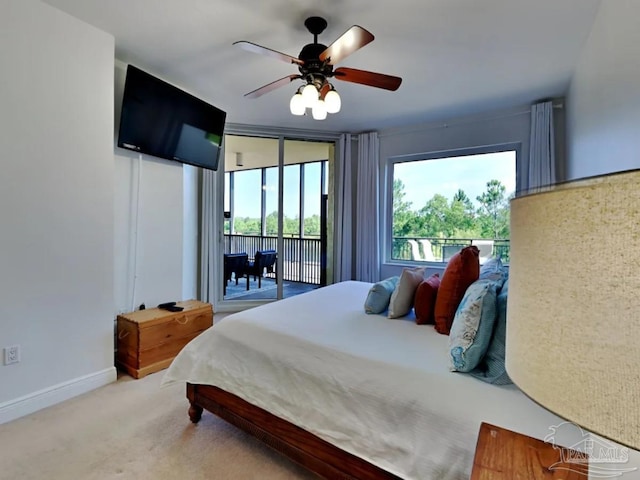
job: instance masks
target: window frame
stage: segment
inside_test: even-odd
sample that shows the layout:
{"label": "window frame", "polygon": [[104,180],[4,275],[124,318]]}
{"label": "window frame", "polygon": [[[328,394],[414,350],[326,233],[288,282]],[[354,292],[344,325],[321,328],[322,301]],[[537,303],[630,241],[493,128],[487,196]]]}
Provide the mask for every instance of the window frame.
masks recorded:
{"label": "window frame", "polygon": [[381,244],[383,248],[383,264],[390,265],[426,265],[430,267],[436,267],[444,268],[445,262],[392,259],[393,233],[393,176],[395,164],[418,161],[487,154],[514,151],[516,156],[515,165],[516,185],[519,185],[521,155],[522,145],[521,141],[504,143],[462,148],[397,155],[389,157],[384,161],[382,178],[383,182],[384,201],[382,203],[383,209],[382,219]]}

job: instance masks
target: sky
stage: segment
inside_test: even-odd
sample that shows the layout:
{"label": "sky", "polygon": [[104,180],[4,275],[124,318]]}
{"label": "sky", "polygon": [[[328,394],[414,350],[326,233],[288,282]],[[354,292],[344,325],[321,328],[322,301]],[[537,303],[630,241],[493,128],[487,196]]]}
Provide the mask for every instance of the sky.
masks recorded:
{"label": "sky", "polygon": [[412,202],[412,210],[418,210],[437,193],[441,194],[450,200],[459,189],[463,190],[476,206],[476,197],[482,194],[486,189],[486,184],[489,180],[498,179],[506,188],[507,196],[515,191],[515,151],[430,160],[399,163],[394,164],[394,178],[402,180],[405,186],[405,201]]}
{"label": "sky", "polygon": [[[506,186],[506,196],[515,191],[515,151],[505,152],[399,163],[394,163],[394,178],[402,180],[405,185],[405,200],[412,203],[412,209],[419,210],[436,192],[443,195],[450,200],[459,188],[463,190],[476,206],[476,198],[486,190],[486,184],[489,180],[496,179]],[[240,171],[235,176],[235,216],[241,217],[260,218],[261,169]],[[305,164],[305,218],[320,213],[320,162]],[[298,215],[299,184],[300,180],[298,164],[285,167],[284,178],[284,215],[292,219]],[[277,210],[278,187],[277,168],[268,168],[266,182],[267,214]],[[229,185],[225,185],[226,195]],[[224,208],[228,209],[227,199]]]}
{"label": "sky", "polygon": [[[260,198],[259,194],[261,187],[261,169],[241,171],[235,174],[234,182],[235,200],[235,216],[240,217],[260,218]],[[304,213],[305,217],[320,214],[321,174],[320,162],[305,163],[305,192]],[[299,165],[285,166],[284,177],[284,201],[283,209],[285,217],[294,218],[299,214],[300,172]],[[277,210],[278,194],[278,182],[277,167],[267,169],[266,188],[266,211],[267,215]],[[229,207],[225,198],[225,210]],[[224,185],[227,192],[229,185]]]}

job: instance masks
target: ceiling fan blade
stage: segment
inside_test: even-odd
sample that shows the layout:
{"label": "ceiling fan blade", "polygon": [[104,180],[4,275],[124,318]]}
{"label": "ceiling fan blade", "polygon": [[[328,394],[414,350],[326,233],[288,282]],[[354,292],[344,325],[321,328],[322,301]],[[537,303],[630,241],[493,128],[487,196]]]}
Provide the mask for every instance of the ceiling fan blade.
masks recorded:
{"label": "ceiling fan blade", "polygon": [[394,76],[367,71],[342,67],[335,70],[334,73],[335,78],[344,81],[366,85],[393,91],[397,90],[402,82],[402,78]]}
{"label": "ceiling fan blade", "polygon": [[324,100],[326,95],[331,89],[331,87],[329,83],[327,81],[321,88],[319,92],[319,98],[322,100]]}
{"label": "ceiling fan blade", "polygon": [[245,97],[250,98],[257,98],[276,89],[280,87],[288,84],[294,80],[300,78],[302,78],[301,75],[292,74],[270,83],[244,95]]}
{"label": "ceiling fan blade", "polygon": [[303,65],[304,63],[303,61],[295,57],[270,49],[256,44],[251,42],[245,41],[238,41],[233,43],[233,45],[237,45],[241,48],[250,52],[263,55],[269,56],[285,62],[294,64]]}
{"label": "ceiling fan blade", "polygon": [[375,37],[368,31],[358,25],[354,25],[329,46],[318,56],[321,61],[328,60],[329,64],[334,65],[338,63],[349,55],[371,42]]}

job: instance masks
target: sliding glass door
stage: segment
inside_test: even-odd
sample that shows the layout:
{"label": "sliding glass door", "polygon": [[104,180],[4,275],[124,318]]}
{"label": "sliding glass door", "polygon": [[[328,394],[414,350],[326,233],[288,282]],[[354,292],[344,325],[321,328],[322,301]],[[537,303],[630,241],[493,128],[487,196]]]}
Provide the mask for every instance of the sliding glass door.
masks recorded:
{"label": "sliding glass door", "polygon": [[334,142],[305,141],[296,139],[270,138],[239,135],[225,135],[224,226],[223,251],[223,301],[262,301],[283,298],[317,288],[331,280],[326,270],[327,260],[330,256],[327,247],[332,229],[326,206],[330,190],[328,173],[334,162]]}

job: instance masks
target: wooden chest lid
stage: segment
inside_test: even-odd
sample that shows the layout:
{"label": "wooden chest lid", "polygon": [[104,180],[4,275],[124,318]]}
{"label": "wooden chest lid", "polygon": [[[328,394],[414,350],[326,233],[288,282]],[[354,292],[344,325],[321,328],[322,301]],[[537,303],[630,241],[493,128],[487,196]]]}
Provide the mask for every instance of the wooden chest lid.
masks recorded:
{"label": "wooden chest lid", "polygon": [[140,328],[151,326],[154,324],[164,321],[167,317],[171,317],[188,314],[194,314],[198,310],[202,310],[202,313],[212,313],[212,305],[207,303],[196,300],[189,300],[185,301],[177,302],[177,306],[183,307],[183,311],[174,312],[158,308],[151,308],[118,315],[118,319],[138,323]]}

